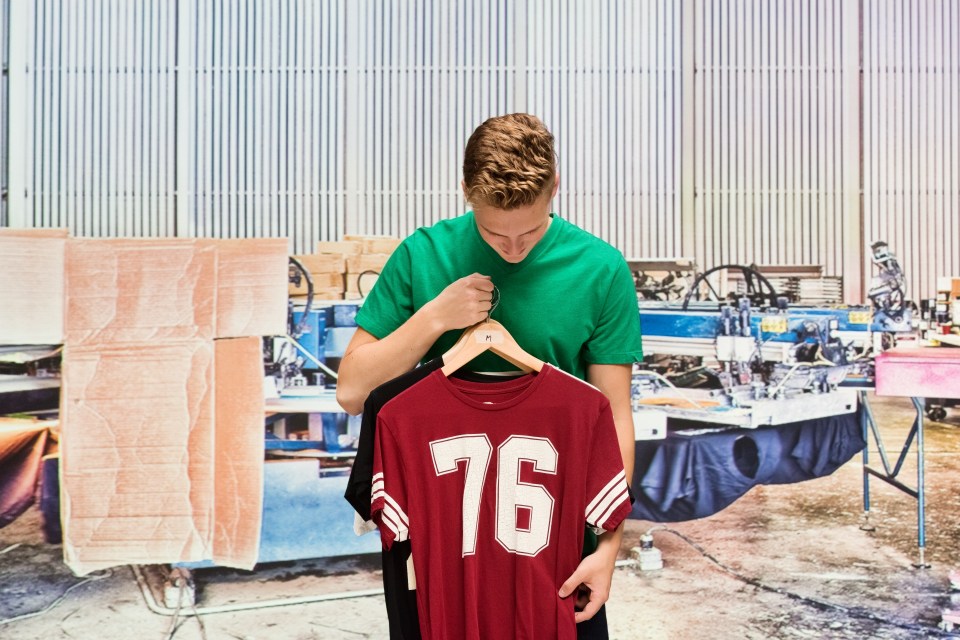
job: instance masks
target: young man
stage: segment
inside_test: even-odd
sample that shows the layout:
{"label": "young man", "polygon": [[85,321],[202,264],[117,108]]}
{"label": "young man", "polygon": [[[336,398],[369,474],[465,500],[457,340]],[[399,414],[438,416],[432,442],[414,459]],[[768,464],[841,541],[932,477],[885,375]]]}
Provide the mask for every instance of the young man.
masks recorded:
{"label": "young man", "polygon": [[[553,136],[538,118],[524,113],[488,119],[473,132],[465,148],[462,189],[473,211],[413,232],[394,253],[357,316],[358,329],[341,360],[336,398],[349,413],[358,414],[368,393],[379,385],[450,349],[463,329],[488,318],[496,286],[499,299],[492,317],[501,322],[526,352],[596,386],[610,401],[627,478],[633,478],[634,436],[630,398],[631,366],[642,357],[639,319],[633,280],[621,252],[549,211],[559,185]],[[585,557],[560,590],[561,597],[589,589],[589,600],[581,599],[583,610],[576,613],[579,637],[607,637],[603,614],[591,621],[607,600],[623,527],[599,537],[595,551]],[[471,362],[471,369],[484,372],[511,370],[512,366],[489,353]]]}

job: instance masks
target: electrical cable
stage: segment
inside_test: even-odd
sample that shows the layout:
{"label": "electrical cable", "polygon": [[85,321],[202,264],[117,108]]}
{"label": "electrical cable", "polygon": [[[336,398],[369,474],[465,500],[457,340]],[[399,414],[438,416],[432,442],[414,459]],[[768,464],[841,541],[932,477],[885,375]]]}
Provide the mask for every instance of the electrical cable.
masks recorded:
{"label": "electrical cable", "polygon": [[[291,606],[370,596],[381,596],[384,592],[382,587],[375,589],[350,591],[298,597],[291,597],[245,603],[238,603],[199,607],[193,606],[190,612],[181,611],[179,615],[184,616],[194,616],[262,609],[283,606]],[[177,610],[160,605],[156,600],[144,574],[139,565],[130,565],[144,600],[149,610],[155,614],[170,616]]]}
{"label": "electrical cable", "polygon": [[282,337],[291,343],[309,359],[326,373],[334,379],[338,379],[338,374],[324,363],[318,359],[312,354],[295,339],[288,335]]}
{"label": "electrical cable", "polygon": [[368,269],[361,272],[357,275],[357,288],[358,292],[362,299],[366,297],[366,294],[360,287],[361,280],[364,275],[373,274],[371,275],[379,276],[380,272],[372,269]]}
{"label": "electrical cable", "polygon": [[747,576],[726,565],[691,538],[676,530],[662,525],[658,525],[646,530],[648,535],[655,531],[663,531],[678,537],[727,574],[753,587],[772,593],[784,596],[788,598],[819,609],[837,611],[849,617],[868,620],[875,622],[925,634],[934,633],[943,637],[957,637],[953,634],[942,630],[938,628],[920,624],[898,621],[859,607],[850,607],[808,596],[801,595],[785,589],[768,585],[755,578]]}
{"label": "electrical cable", "polygon": [[312,278],[309,271],[299,260],[292,256],[289,256],[289,263],[294,265],[302,274],[307,284],[307,296],[304,309],[299,323],[291,327],[293,334],[298,338],[305,332],[309,319],[309,314],[311,313],[314,294],[314,286]]}
{"label": "electrical cable", "polygon": [[61,603],[71,591],[83,585],[112,576],[112,570],[108,570],[100,574],[92,574],[84,580],[69,587],[55,600],[43,609],[9,618],[0,619],[0,626],[19,621],[43,615],[53,609]]}
{"label": "electrical cable", "polygon": [[[171,622],[168,628],[168,634],[165,640],[172,640],[181,627],[187,622],[186,618],[179,623],[180,613],[183,607],[183,602],[186,590],[187,581],[181,578],[178,581],[178,601],[171,618]],[[207,640],[205,624],[200,614],[197,610],[195,603],[192,603],[190,608],[192,609],[194,617],[199,625],[202,639]]]}

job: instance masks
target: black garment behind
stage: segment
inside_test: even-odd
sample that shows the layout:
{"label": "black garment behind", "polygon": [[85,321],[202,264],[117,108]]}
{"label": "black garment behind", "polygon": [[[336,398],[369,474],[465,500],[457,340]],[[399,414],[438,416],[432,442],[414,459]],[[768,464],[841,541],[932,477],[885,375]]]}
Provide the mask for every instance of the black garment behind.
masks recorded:
{"label": "black garment behind", "polygon": [[[364,404],[356,457],[353,464],[345,495],[346,499],[366,522],[370,519],[370,513],[375,435],[378,412],[391,400],[444,365],[441,357],[435,359],[381,385],[371,392]],[[413,640],[421,638],[417,608],[416,591],[408,589],[407,562],[411,552],[411,542],[407,541],[393,544],[390,550],[382,550],[384,594],[392,640]]]}
{"label": "black garment behind", "polygon": [[443,366],[442,358],[436,358],[375,388],[368,396],[364,404],[356,455],[351,471],[345,494],[345,498],[365,521],[370,521],[370,512],[374,455],[374,447],[377,417],[380,411],[386,403],[436,370]]}

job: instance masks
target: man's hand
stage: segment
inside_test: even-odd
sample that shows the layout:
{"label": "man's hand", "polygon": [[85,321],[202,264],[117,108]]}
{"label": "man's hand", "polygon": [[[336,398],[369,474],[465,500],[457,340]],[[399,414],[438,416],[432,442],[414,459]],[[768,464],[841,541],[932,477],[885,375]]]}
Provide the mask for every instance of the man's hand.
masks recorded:
{"label": "man's hand", "polygon": [[423,309],[427,313],[437,322],[442,331],[460,329],[485,321],[491,308],[494,286],[489,276],[475,273],[459,279],[450,284],[435,298],[426,304]]}
{"label": "man's hand", "polygon": [[[579,623],[591,619],[608,599],[610,591],[615,563],[606,558],[604,554],[595,552],[585,557],[571,576],[562,585],[559,592],[560,598],[565,598],[574,593],[578,595],[578,607],[582,605],[582,611],[575,612],[575,622]],[[581,587],[588,589],[588,601],[584,603],[580,602]]]}

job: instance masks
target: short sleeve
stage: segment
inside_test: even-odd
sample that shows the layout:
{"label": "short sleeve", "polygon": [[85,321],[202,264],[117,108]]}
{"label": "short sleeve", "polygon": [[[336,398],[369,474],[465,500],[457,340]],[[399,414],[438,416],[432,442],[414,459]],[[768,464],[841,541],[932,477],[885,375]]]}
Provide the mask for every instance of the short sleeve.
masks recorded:
{"label": "short sleeve", "polygon": [[631,508],[629,490],[618,444],[616,431],[609,403],[604,403],[593,432],[593,439],[588,466],[586,493],[588,502],[585,511],[586,524],[599,533],[614,530],[630,512]]}
{"label": "short sleeve", "polygon": [[389,428],[385,426],[383,419],[378,419],[375,444],[370,516],[379,528],[384,548],[389,549],[394,542],[403,542],[409,538],[409,519],[407,513],[407,499],[401,462],[401,453]]}
{"label": "short sleeve", "polygon": [[584,346],[584,360],[590,364],[627,364],[640,361],[643,357],[638,303],[633,278],[626,263],[620,255],[618,263],[612,274],[593,334]]}
{"label": "short sleeve", "polygon": [[392,333],[413,315],[412,284],[412,268],[408,238],[394,252],[385,265],[372,289],[364,301],[356,316],[356,324],[380,340]]}

